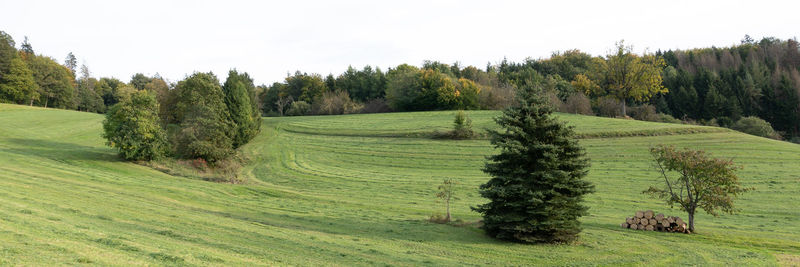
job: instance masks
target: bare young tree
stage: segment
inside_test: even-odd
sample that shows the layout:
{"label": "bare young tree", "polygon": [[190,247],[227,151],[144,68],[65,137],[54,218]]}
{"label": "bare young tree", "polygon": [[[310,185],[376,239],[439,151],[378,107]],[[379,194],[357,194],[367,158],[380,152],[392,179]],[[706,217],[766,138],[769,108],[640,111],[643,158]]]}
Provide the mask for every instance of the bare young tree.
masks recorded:
{"label": "bare young tree", "polygon": [[438,186],[439,192],[435,196],[445,203],[446,210],[446,214],[444,222],[449,222],[451,219],[450,206],[451,202],[459,199],[453,195],[456,193],[456,187],[459,183],[454,179],[450,178],[447,178],[443,180],[442,184]]}

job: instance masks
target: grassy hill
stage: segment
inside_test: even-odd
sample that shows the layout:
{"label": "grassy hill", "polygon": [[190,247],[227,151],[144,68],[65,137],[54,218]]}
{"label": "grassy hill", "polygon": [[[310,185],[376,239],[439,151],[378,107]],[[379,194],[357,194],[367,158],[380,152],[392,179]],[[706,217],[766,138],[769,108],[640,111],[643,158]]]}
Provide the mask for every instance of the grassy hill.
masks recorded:
{"label": "grassy hill", "polygon": [[[591,215],[583,218],[585,229],[577,245],[526,245],[494,241],[472,226],[457,227],[427,223],[425,218],[444,209],[434,201],[434,190],[444,177],[461,180],[460,198],[454,205],[454,216],[470,222],[480,219],[469,207],[483,202],[476,188],[489,178],[479,170],[492,149],[487,140],[450,141],[425,138],[434,130],[446,131],[451,125],[453,112],[404,113],[310,117],[265,118],[261,135],[242,149],[252,160],[241,172],[250,183],[241,185],[223,184],[172,176],[135,164],[120,161],[100,136],[102,115],[0,104],[0,265],[108,264],[165,265],[488,265],[574,264],[633,265],[645,262],[659,264],[770,265],[800,263],[800,177],[800,146],[715,128],[566,115],[558,115],[576,128],[593,163],[588,179],[595,183],[598,191],[588,198]],[[648,147],[661,143],[706,149],[718,156],[732,157],[746,168],[741,172],[745,185],[757,188],[739,199],[740,214],[713,218],[702,213],[697,219],[698,235],[633,231],[619,228],[618,224],[637,210],[648,209],[675,215],[685,215],[639,193],[659,180],[649,161]],[[476,128],[490,128],[495,111],[470,112]]]}

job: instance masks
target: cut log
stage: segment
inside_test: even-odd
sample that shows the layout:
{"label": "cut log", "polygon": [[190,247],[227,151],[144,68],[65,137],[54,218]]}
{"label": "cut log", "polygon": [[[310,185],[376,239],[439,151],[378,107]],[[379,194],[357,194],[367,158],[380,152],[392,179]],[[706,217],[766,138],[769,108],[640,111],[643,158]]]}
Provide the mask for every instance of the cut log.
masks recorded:
{"label": "cut log", "polygon": [[670,223],[668,221],[664,220],[665,221],[662,221],[660,225],[665,228],[670,226]]}
{"label": "cut log", "polygon": [[637,217],[635,218],[633,218],[634,225],[635,224],[639,224],[641,221],[641,219]]}
{"label": "cut log", "polygon": [[654,226],[652,225],[647,225],[645,228],[645,230],[649,231],[653,231],[654,230]]}
{"label": "cut log", "polygon": [[677,232],[683,233],[687,232],[686,224],[681,224],[676,228],[677,230]]}
{"label": "cut log", "polygon": [[647,210],[646,212],[645,210],[644,217],[648,219],[649,219],[653,218],[654,214],[655,213],[651,210]]}
{"label": "cut log", "polygon": [[649,225],[653,225],[653,226],[657,225],[657,221],[654,219],[650,219],[649,221]]}
{"label": "cut log", "polygon": [[643,218],[644,216],[644,212],[642,211],[637,211],[635,215],[636,218]]}
{"label": "cut log", "polygon": [[665,215],[660,213],[655,216],[656,220],[660,222],[661,221],[663,220],[665,216],[663,216]]}
{"label": "cut log", "polygon": [[623,228],[628,228],[629,224],[627,223],[622,223],[621,226]]}
{"label": "cut log", "polygon": [[629,225],[629,228],[633,230],[637,230],[638,229],[638,225],[636,224],[633,224]]}
{"label": "cut log", "polygon": [[675,220],[675,224],[676,223],[679,225],[684,224],[684,222],[681,218],[677,217]]}
{"label": "cut log", "polygon": [[626,219],[626,223],[629,224],[634,224],[634,219],[629,217],[627,218]]}
{"label": "cut log", "polygon": [[670,216],[667,218],[667,221],[670,223],[674,223],[675,221],[674,217]]}

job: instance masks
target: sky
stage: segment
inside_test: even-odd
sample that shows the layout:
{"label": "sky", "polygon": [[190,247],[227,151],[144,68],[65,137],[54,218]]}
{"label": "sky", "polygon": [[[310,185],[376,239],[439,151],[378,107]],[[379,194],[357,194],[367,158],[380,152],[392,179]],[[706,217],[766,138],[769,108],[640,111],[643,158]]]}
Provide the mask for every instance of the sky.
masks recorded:
{"label": "sky", "polygon": [[788,39],[796,37],[800,28],[797,12],[800,8],[800,1],[483,1],[232,1],[72,1],[0,0],[0,29],[11,35],[19,46],[26,35],[36,53],[52,57],[62,63],[69,52],[75,53],[79,64],[86,64],[94,77],[115,77],[127,82],[134,73],[157,74],[175,83],[194,72],[215,72],[222,82],[231,68],[248,72],[258,85],[278,82],[297,70],[310,73],[338,75],[351,66],[360,68],[367,64],[385,69],[404,63],[420,66],[424,60],[436,60],[446,63],[460,62],[463,66],[472,65],[482,68],[506,59],[519,62],[527,58],[547,58],[555,51],[578,49],[593,55],[605,55],[618,41],[623,40],[637,52],[714,46],[721,47],[737,44],[746,33],[757,40],[766,36]]}

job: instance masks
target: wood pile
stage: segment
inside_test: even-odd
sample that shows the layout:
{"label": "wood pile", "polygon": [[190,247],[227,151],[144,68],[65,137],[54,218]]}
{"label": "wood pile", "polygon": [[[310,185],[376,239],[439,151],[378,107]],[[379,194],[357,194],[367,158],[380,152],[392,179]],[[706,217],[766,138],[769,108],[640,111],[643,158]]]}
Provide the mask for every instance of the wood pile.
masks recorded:
{"label": "wood pile", "polygon": [[635,230],[658,231],[667,232],[690,233],[687,225],[680,217],[666,216],[660,213],[656,215],[651,209],[646,211],[637,211],[633,217],[628,217],[625,222],[621,224],[621,228],[627,228]]}

